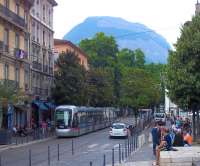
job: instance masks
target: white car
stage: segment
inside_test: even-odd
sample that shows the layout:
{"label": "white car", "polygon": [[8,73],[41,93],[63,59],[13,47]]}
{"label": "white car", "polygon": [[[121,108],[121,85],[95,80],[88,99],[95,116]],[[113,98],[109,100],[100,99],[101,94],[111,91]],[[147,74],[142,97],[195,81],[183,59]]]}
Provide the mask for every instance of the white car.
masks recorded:
{"label": "white car", "polygon": [[128,136],[128,132],[127,125],[124,123],[113,123],[111,127],[110,128],[109,134],[110,138],[115,137],[127,137]]}

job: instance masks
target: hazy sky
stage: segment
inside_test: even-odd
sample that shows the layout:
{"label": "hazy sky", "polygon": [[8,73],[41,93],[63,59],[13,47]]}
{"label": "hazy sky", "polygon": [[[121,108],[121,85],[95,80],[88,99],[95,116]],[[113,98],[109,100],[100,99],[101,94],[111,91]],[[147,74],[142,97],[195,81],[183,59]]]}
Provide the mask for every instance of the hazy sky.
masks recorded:
{"label": "hazy sky", "polygon": [[76,25],[84,21],[87,17],[92,16],[111,16],[124,18],[128,21],[133,22],[138,22],[143,24],[156,31],[160,34],[164,36],[171,45],[176,42],[177,37],[180,35],[180,27],[185,21],[190,20],[195,11],[195,5],[198,0],[57,0],[58,6],[54,8],[54,22],[55,38],[61,38]]}

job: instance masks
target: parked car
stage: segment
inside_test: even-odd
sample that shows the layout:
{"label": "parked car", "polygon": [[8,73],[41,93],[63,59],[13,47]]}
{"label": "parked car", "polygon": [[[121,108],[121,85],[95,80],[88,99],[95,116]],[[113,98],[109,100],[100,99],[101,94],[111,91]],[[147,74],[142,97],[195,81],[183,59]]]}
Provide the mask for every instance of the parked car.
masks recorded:
{"label": "parked car", "polygon": [[124,123],[113,123],[111,127],[110,128],[109,134],[110,138],[115,137],[128,137],[129,130],[128,132],[129,129],[128,129],[126,124]]}

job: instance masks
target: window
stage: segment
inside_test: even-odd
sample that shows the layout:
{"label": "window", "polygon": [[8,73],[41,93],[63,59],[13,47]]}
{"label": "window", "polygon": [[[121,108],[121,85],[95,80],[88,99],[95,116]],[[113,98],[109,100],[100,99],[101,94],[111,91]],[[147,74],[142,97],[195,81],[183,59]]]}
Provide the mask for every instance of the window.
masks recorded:
{"label": "window", "polygon": [[28,90],[29,86],[29,71],[25,69],[24,73],[25,72],[24,78],[25,82],[25,89]]}
{"label": "window", "polygon": [[4,67],[4,79],[7,80],[8,80],[9,76],[9,68],[8,64],[5,64]]}
{"label": "window", "polygon": [[43,45],[45,45],[45,31],[43,31]]}
{"label": "window", "polygon": [[49,49],[51,49],[51,34],[49,32]]}
{"label": "window", "polygon": [[18,16],[20,13],[20,8],[19,3],[16,3],[15,7],[15,11]]}
{"label": "window", "polygon": [[4,6],[7,8],[9,8],[9,0],[4,0]]}
{"label": "window", "polygon": [[49,20],[49,24],[51,27],[51,9],[49,7],[49,14],[48,12],[49,16],[48,15],[49,19],[48,17]]}
{"label": "window", "polygon": [[45,21],[45,5],[43,5],[43,21]]}
{"label": "window", "polygon": [[39,25],[37,25],[37,33],[36,31],[37,35],[37,42],[39,42]]}
{"label": "window", "polygon": [[26,37],[24,40],[24,49],[27,53],[28,51],[28,39]]}
{"label": "window", "polygon": [[20,40],[19,38],[20,38],[18,33],[16,33],[15,36],[15,48],[19,48],[20,46],[20,42],[19,44]]}
{"label": "window", "polygon": [[28,21],[27,13],[29,12],[25,11],[24,12],[24,19],[26,24]]}
{"label": "window", "polygon": [[4,42],[3,40],[4,44],[4,47],[6,52],[8,52],[9,38],[9,30],[8,29],[4,29]]}
{"label": "window", "polygon": [[17,66],[15,69],[15,80],[18,84],[19,82],[19,68]]}

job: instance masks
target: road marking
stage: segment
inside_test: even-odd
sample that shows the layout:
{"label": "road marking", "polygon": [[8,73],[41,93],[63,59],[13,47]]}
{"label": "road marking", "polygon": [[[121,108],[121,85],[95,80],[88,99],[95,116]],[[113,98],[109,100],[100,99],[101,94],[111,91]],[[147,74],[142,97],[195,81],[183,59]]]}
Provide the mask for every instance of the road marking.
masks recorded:
{"label": "road marking", "polygon": [[100,147],[102,148],[103,149],[104,149],[110,146],[110,144],[106,144]]}
{"label": "road marking", "polygon": [[92,144],[87,147],[90,149],[95,147],[99,145],[97,144]]}

